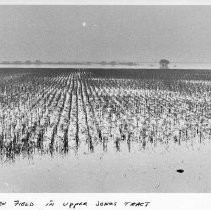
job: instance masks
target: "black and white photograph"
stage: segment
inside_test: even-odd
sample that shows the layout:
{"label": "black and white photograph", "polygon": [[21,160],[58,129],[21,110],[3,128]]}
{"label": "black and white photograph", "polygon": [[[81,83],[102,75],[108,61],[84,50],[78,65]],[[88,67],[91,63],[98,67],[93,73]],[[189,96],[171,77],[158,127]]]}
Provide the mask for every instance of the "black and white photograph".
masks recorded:
{"label": "black and white photograph", "polygon": [[211,188],[211,29],[211,6],[201,5],[13,5],[0,5],[0,193],[211,193]]}

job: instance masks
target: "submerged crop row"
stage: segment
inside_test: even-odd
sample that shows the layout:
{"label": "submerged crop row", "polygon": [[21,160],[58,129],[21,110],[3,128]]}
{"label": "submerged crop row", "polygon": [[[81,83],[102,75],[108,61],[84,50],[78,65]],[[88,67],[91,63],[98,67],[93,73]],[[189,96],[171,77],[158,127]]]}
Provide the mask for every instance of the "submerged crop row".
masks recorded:
{"label": "submerged crop row", "polygon": [[74,152],[80,152],[85,153],[97,151],[124,151],[126,148],[128,151],[150,149],[161,146],[165,146],[200,143],[210,140],[211,136],[211,102],[210,97],[211,81],[207,80],[195,80],[191,78],[187,79],[161,78],[137,77],[139,78],[113,77],[110,70],[108,76],[103,75],[101,76],[92,71],[87,70],[53,71],[49,71],[42,70],[34,72],[29,70],[28,72],[20,72],[8,74],[1,72],[0,87],[0,150],[2,159],[9,158],[13,158],[17,155],[22,154],[32,154],[36,153],[47,154]]}

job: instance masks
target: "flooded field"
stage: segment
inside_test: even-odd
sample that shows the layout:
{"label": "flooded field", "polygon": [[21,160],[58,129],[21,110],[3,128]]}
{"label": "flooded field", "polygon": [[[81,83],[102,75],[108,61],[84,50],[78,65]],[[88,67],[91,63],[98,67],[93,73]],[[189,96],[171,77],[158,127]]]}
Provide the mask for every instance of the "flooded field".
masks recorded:
{"label": "flooded field", "polygon": [[0,69],[0,160],[1,164],[0,183],[0,192],[209,192],[211,188],[211,183],[208,178],[211,174],[209,163],[210,157],[209,153],[211,134],[211,72],[203,70],[129,70],[67,69]]}

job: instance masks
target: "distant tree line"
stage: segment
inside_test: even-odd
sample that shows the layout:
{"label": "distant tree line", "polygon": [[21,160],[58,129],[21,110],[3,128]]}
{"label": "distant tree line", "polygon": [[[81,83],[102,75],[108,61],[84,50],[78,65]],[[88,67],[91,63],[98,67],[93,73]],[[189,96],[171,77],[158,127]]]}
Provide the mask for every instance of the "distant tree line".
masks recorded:
{"label": "distant tree line", "polygon": [[137,65],[137,63],[135,62],[123,62],[111,61],[109,62],[103,61],[98,64],[105,65],[114,65],[112,66],[119,65],[129,65],[130,66]]}
{"label": "distant tree line", "polygon": [[39,60],[31,61],[32,60],[21,61],[15,60],[17,61],[3,61],[0,63],[5,64],[41,64],[43,63]]}
{"label": "distant tree line", "polygon": [[[88,62],[66,62],[62,61],[54,62],[51,61],[43,62],[39,60],[31,61],[32,60],[21,61],[15,60],[17,61],[3,61],[0,63],[5,64],[28,64],[26,65],[34,64],[38,64],[36,65],[43,64],[58,64],[69,65],[67,64],[74,65],[90,65],[94,64],[107,65],[111,65],[113,66],[120,65],[132,66],[139,65],[135,62],[126,62],[108,61],[94,62],[86,61]],[[160,69],[168,69],[169,67],[170,61],[166,59],[162,59],[159,61],[160,67]],[[153,66],[152,63],[151,66]]]}
{"label": "distant tree line", "polygon": [[98,62],[85,61],[87,62],[67,62],[61,61],[55,62],[51,61],[43,62],[39,60],[31,61],[32,60],[21,61],[15,60],[17,61],[3,61],[0,63],[5,64],[29,64],[27,65],[34,64],[62,64],[79,65],[90,65],[94,64],[107,65],[113,65],[111,66],[120,65],[126,65],[130,66],[137,65],[137,63],[133,62],[125,62],[109,61],[103,61],[96,63]]}

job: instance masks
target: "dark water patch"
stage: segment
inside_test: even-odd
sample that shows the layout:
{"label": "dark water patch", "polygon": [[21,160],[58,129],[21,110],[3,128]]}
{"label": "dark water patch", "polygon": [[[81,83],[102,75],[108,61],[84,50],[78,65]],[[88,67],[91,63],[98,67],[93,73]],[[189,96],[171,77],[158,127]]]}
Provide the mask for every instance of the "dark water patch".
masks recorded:
{"label": "dark water patch", "polygon": [[182,169],[177,169],[176,171],[179,173],[184,173],[184,170]]}

